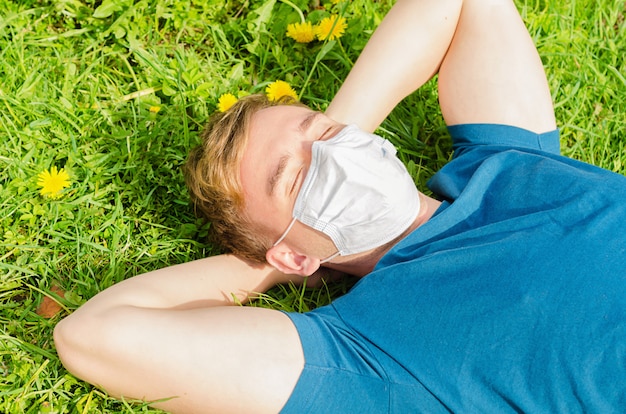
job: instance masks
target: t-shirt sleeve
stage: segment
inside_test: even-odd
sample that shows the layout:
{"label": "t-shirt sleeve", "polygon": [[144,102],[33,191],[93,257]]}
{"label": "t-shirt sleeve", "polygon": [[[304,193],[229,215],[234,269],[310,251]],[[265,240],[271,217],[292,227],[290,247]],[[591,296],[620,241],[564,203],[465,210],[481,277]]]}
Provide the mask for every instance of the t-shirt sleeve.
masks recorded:
{"label": "t-shirt sleeve", "polygon": [[459,155],[466,149],[476,146],[486,145],[507,148],[526,149],[537,150],[554,154],[560,154],[559,129],[539,134],[522,128],[507,125],[495,124],[461,124],[447,127],[452,138],[455,152],[455,157]]}
{"label": "t-shirt sleeve", "polygon": [[428,185],[433,192],[444,200],[453,201],[461,193],[476,170],[486,159],[503,152],[511,150],[554,156],[560,155],[559,133],[558,129],[544,133],[538,134],[528,130],[513,126],[497,124],[461,124],[447,127],[453,140],[453,159],[429,180]]}

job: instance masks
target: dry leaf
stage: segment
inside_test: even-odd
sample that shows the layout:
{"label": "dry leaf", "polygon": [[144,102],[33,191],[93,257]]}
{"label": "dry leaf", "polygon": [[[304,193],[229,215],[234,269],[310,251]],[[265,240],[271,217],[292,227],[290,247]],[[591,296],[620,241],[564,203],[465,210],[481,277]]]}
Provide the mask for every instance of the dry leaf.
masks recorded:
{"label": "dry leaf", "polygon": [[[48,296],[44,296],[42,301],[38,307],[36,311],[37,314],[45,318],[51,318],[59,312],[62,308],[56,301],[52,299]],[[51,292],[63,298],[65,293],[59,286],[54,286],[51,288]]]}

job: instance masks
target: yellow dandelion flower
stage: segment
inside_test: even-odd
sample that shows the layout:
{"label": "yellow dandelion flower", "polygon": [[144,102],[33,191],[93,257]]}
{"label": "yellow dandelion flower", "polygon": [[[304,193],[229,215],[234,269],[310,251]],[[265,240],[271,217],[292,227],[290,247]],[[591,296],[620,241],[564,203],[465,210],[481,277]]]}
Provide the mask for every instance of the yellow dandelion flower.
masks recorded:
{"label": "yellow dandelion flower", "polygon": [[317,37],[320,40],[332,40],[340,38],[343,34],[347,26],[346,19],[337,15],[332,15],[323,19],[314,29]]}
{"label": "yellow dandelion flower", "polygon": [[49,171],[45,170],[39,174],[37,184],[41,187],[40,194],[50,198],[57,198],[60,196],[60,192],[65,188],[70,186],[70,177],[63,167],[58,171],[56,166],[52,166]]}
{"label": "yellow dandelion flower", "polygon": [[218,109],[220,112],[224,112],[228,110],[230,108],[238,101],[237,97],[230,93],[225,93],[220,96],[218,100]]}
{"label": "yellow dandelion flower", "polygon": [[310,22],[305,22],[301,23],[295,23],[287,25],[287,31],[286,35],[294,40],[299,43],[308,43],[314,40],[316,35],[313,26]]}
{"label": "yellow dandelion flower", "polygon": [[150,106],[149,111],[149,112],[154,113],[158,113],[161,109],[161,107],[159,106]]}
{"label": "yellow dandelion flower", "polygon": [[284,97],[291,97],[295,100],[299,99],[295,91],[286,81],[279,80],[272,83],[266,87],[265,91],[267,96],[270,101],[277,101]]}

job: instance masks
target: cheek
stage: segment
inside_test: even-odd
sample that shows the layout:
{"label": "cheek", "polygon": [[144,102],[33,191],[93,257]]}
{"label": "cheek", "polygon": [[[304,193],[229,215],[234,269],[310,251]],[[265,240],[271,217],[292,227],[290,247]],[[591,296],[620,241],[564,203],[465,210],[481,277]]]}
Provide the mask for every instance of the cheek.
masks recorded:
{"label": "cheek", "polygon": [[301,223],[297,221],[296,222],[290,233],[293,233],[290,241],[300,252],[317,257],[324,258],[329,256],[337,251],[337,249],[331,239],[323,233]]}
{"label": "cheek", "polygon": [[244,213],[250,222],[253,223],[257,230],[261,232],[263,237],[272,241],[272,245],[281,236],[288,226],[291,220],[291,209],[281,208],[266,198],[253,194],[246,198],[246,205]]}

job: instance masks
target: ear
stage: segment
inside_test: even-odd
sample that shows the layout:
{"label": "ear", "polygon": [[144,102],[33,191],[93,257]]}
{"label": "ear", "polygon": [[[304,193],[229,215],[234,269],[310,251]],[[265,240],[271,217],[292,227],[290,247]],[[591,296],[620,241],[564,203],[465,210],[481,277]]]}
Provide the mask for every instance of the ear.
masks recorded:
{"label": "ear", "polygon": [[266,254],[266,259],[268,263],[280,271],[286,274],[294,274],[302,276],[309,276],[319,269],[320,265],[320,259],[311,257],[300,253],[294,250],[284,242],[282,242],[277,245],[269,249]]}

